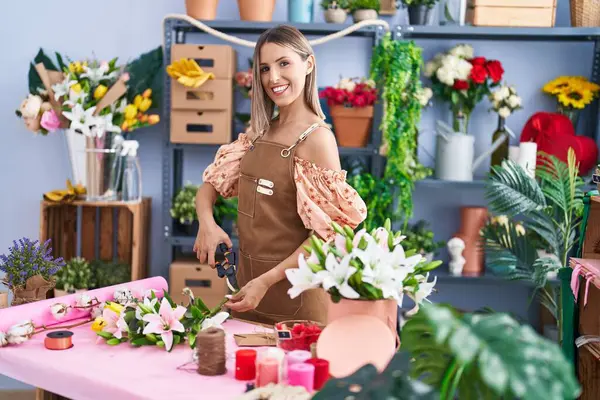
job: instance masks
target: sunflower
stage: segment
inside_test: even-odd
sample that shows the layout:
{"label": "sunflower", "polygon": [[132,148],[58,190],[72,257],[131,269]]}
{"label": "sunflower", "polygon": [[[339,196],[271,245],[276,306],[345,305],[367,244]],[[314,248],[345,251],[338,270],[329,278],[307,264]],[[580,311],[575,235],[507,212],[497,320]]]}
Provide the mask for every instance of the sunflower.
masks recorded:
{"label": "sunflower", "polygon": [[562,106],[575,108],[576,109],[583,109],[587,105],[591,103],[594,98],[594,93],[590,90],[584,85],[573,85],[567,89],[557,95],[557,100]]}
{"label": "sunflower", "polygon": [[545,84],[542,90],[546,93],[555,95],[561,93],[571,85],[575,82],[580,82],[579,77],[561,76]]}

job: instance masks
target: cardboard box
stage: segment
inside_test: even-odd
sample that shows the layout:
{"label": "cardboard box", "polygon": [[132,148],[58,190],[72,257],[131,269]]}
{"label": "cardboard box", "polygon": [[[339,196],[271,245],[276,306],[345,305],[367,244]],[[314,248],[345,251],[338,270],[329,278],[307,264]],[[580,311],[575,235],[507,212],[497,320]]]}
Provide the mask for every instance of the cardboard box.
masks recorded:
{"label": "cardboard box", "polygon": [[203,111],[181,110],[171,110],[171,123],[170,140],[174,143],[201,144],[225,144],[231,142],[232,134],[232,114],[231,110],[213,110]]}
{"label": "cardboard box", "polygon": [[469,0],[466,17],[466,22],[476,26],[517,27],[553,27],[555,22],[556,10],[556,0]]}
{"label": "cardboard box", "polygon": [[174,110],[229,110],[233,109],[233,81],[228,79],[212,79],[207,81],[198,88],[189,88],[174,81],[172,85],[172,101],[171,108]]}
{"label": "cardboard box", "polygon": [[230,80],[234,78],[237,63],[235,51],[232,46],[224,45],[209,45],[187,44],[176,44],[172,46],[171,56],[172,62],[184,58],[194,59],[204,72],[212,72],[216,79],[226,79]]}
{"label": "cardboard box", "polygon": [[219,278],[216,270],[207,265],[203,265],[194,259],[176,260],[171,264],[169,272],[169,293],[175,303],[188,305],[188,297],[182,294],[184,287],[189,287],[196,297],[200,297],[209,308],[216,307],[229,292],[225,278]]}

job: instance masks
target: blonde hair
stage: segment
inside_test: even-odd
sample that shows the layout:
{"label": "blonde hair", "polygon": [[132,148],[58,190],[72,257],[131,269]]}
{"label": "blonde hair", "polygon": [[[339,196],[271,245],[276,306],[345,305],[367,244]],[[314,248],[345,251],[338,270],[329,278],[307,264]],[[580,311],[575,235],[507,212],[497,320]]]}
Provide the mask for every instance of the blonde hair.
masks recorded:
{"label": "blonde hair", "polygon": [[[306,38],[299,30],[292,26],[283,24],[269,29],[262,33],[258,40],[254,50],[252,74],[253,76],[251,110],[251,129],[254,135],[260,135],[268,130],[272,121],[275,108],[275,104],[264,91],[260,75],[260,59],[259,61],[260,50],[265,43],[272,43],[289,48],[298,54],[304,62],[309,56],[314,55],[313,49]],[[317,82],[317,68],[315,63],[312,70],[305,78],[304,99],[312,111],[323,120],[325,119],[319,100]]]}

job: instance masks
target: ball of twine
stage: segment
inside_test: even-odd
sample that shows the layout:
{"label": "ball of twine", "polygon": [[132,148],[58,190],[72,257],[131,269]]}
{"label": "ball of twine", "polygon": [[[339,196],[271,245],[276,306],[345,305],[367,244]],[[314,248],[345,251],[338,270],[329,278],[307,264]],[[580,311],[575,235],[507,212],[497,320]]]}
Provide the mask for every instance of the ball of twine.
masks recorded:
{"label": "ball of twine", "polygon": [[197,372],[202,375],[211,376],[222,375],[226,373],[225,333],[222,329],[214,328],[209,328],[198,333],[196,341],[196,358],[198,367]]}

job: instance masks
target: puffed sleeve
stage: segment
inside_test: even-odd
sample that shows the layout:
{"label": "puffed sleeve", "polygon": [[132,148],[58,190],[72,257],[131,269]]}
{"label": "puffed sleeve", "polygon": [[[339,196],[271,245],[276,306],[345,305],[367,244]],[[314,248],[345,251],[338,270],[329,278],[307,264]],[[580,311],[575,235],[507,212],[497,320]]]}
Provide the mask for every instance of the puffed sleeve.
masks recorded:
{"label": "puffed sleeve", "polygon": [[346,182],[346,171],[335,171],[318,166],[311,162],[296,157],[295,161],[294,178],[296,183],[298,212],[306,228],[312,230],[327,242],[336,236],[330,222],[334,221],[342,226],[347,225],[354,229],[366,218],[367,214],[366,204],[353,187]]}
{"label": "puffed sleeve", "polygon": [[237,140],[231,143],[223,145],[218,149],[213,162],[205,170],[203,174],[203,181],[212,184],[218,193],[224,198],[228,198],[237,196],[238,188],[237,188],[240,169],[240,161],[251,145],[251,141],[249,137],[246,133],[240,133]]}

